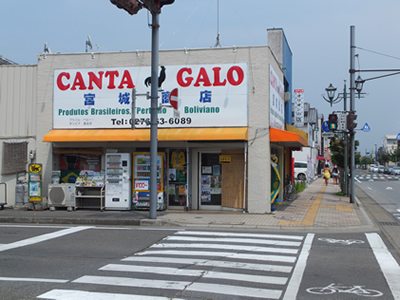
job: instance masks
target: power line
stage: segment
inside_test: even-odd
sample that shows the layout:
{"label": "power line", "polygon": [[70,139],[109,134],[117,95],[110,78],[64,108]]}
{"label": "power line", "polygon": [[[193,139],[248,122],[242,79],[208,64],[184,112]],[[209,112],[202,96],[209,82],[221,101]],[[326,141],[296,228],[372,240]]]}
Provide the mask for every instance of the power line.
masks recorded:
{"label": "power line", "polygon": [[395,59],[400,60],[400,58],[393,56],[382,53],[375,51],[363,48],[356,46],[356,48],[362,50],[373,53],[377,54],[391,58]]}

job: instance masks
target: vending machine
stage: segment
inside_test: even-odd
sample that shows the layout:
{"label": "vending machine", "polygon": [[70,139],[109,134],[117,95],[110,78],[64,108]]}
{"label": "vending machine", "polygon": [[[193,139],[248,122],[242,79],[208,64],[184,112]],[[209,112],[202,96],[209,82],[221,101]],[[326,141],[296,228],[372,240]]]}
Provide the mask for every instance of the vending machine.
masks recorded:
{"label": "vending machine", "polygon": [[[150,153],[138,152],[133,154],[133,209],[141,210],[150,208]],[[166,206],[165,183],[165,157],[164,153],[157,153],[157,192],[158,190],[157,199],[157,210],[165,210],[167,205]]]}
{"label": "vending machine", "polygon": [[106,153],[106,187],[105,210],[131,210],[131,202],[132,196],[131,189],[132,185],[131,178],[131,153]]}

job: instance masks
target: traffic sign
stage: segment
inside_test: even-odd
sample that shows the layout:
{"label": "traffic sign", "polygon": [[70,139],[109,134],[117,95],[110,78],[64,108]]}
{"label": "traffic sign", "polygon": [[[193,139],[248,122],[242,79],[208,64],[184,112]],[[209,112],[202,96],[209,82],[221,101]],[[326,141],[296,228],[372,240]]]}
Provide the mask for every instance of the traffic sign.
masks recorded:
{"label": "traffic sign", "polygon": [[347,117],[346,113],[341,113],[339,114],[338,127],[338,131],[346,131],[347,127]]}
{"label": "traffic sign", "polygon": [[325,132],[331,132],[331,130],[329,128],[329,123],[328,121],[324,121],[322,124],[322,131]]}
{"label": "traffic sign", "polygon": [[362,131],[367,132],[371,131],[370,130],[370,128],[368,124],[366,122],[362,129]]}
{"label": "traffic sign", "polygon": [[316,132],[320,131],[319,130],[319,127],[315,127],[314,130]]}
{"label": "traffic sign", "polygon": [[169,101],[172,107],[176,110],[178,109],[178,89],[176,88],[172,90],[169,97]]}
{"label": "traffic sign", "polygon": [[334,136],[334,133],[332,132],[324,132],[320,135],[322,135],[322,137],[330,138]]}
{"label": "traffic sign", "polygon": [[398,140],[400,140],[400,133],[399,133],[396,138]]}

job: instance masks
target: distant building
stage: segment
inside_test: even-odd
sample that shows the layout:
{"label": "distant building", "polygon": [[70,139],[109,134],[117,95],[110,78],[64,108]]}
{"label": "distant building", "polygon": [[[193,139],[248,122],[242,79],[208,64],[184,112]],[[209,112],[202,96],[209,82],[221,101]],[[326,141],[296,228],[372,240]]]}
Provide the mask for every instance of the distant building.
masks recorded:
{"label": "distant building", "polygon": [[398,140],[395,138],[398,136],[394,135],[385,135],[384,140],[384,150],[388,153],[392,153],[398,149]]}
{"label": "distant building", "polygon": [[0,57],[0,65],[16,65],[16,63],[11,61],[12,60],[9,60],[1,56]]}
{"label": "distant building", "polygon": [[[310,107],[310,103],[304,102],[304,106],[303,115],[301,119],[301,123],[298,122],[294,124],[295,127],[308,133],[308,147],[302,147],[300,151],[294,151],[293,154],[295,161],[302,161],[306,162],[310,165],[309,168],[308,176],[310,179],[314,178],[316,174],[319,174],[321,169],[323,165],[324,160],[330,161],[330,157],[324,154],[324,149],[323,138],[321,134],[323,118],[323,114],[318,114],[318,110],[316,108]],[[295,115],[296,111],[295,107],[295,103],[293,103],[292,114],[294,122],[296,121]]]}

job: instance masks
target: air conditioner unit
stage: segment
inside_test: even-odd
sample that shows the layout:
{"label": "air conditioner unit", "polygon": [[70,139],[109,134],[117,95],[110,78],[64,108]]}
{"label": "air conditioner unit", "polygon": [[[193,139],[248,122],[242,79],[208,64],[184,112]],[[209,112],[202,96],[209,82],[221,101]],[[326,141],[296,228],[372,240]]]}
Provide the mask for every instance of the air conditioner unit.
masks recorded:
{"label": "air conditioner unit", "polygon": [[48,187],[48,203],[50,207],[69,207],[74,208],[76,207],[75,200],[75,196],[74,192],[75,184],[49,184]]}

